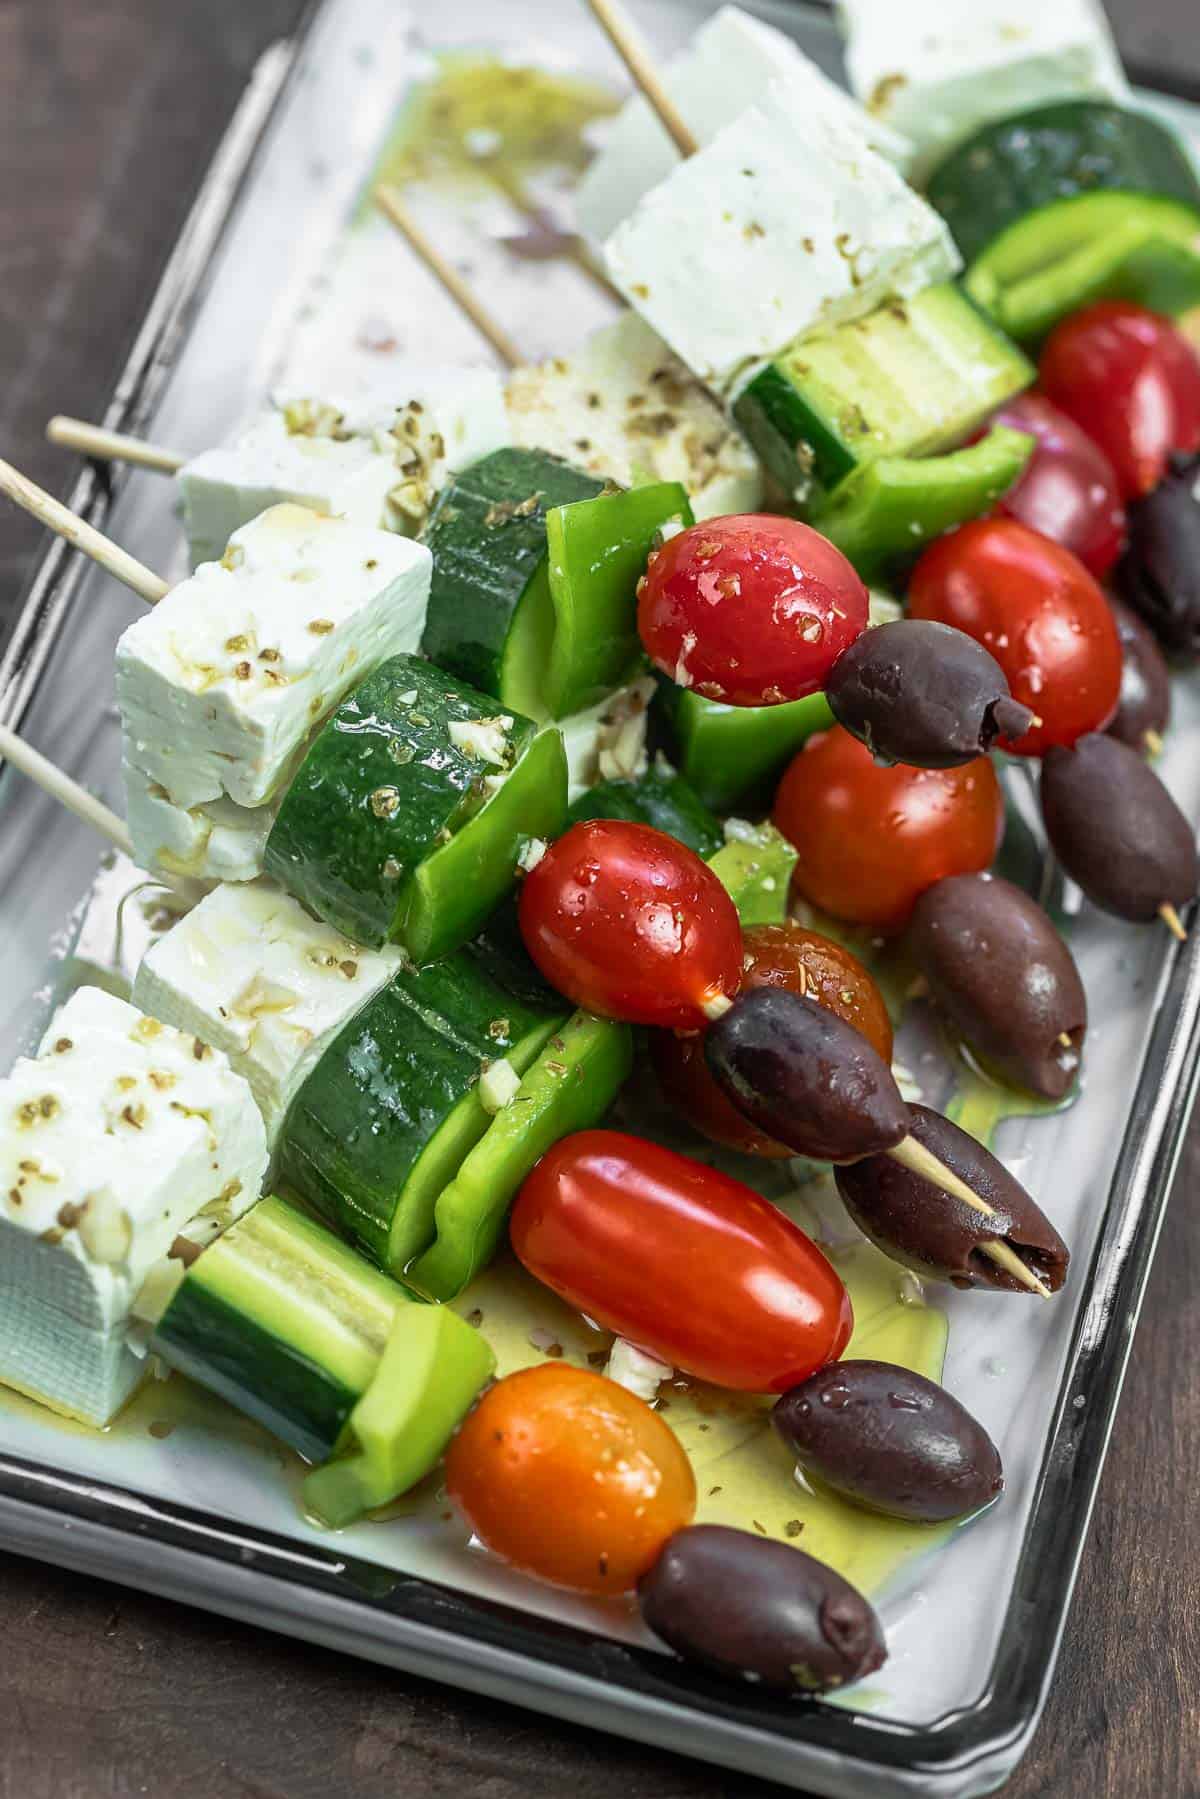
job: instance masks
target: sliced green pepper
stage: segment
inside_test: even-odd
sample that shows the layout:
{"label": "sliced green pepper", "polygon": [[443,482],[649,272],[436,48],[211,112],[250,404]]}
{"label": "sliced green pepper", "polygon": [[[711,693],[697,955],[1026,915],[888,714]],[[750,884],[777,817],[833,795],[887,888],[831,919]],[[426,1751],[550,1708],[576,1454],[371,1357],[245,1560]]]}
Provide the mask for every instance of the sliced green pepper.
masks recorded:
{"label": "sliced green pepper", "polygon": [[709,858],[709,864],[733,899],[743,926],[783,922],[788,914],[788,900],[792,873],[797,859],[795,849],[772,824],[766,823],[754,826],[742,822],[734,828],[732,820],[729,828],[737,830],[716,854]]}
{"label": "sliced green pepper", "polygon": [[1031,436],[997,425],[978,444],[943,455],[920,459],[885,458],[860,468],[842,483],[825,508],[814,515],[812,524],[841,549],[867,582],[884,577],[897,563],[913,558],[933,538],[988,511],[1021,474],[1035,446]]}
{"label": "sliced green pepper", "polygon": [[724,812],[748,794],[771,780],[814,732],[831,727],[833,718],[823,694],[771,707],[733,707],[710,700],[661,676],[654,709],[667,720],[672,741],[672,753],[680,772],[707,806]]}
{"label": "sliced green pepper", "polygon": [[415,960],[434,960],[473,936],[512,883],[519,853],[528,838],[558,834],[566,812],[566,764],[561,742],[553,732],[539,737],[530,718],[496,711],[496,702],[419,657],[398,655],[382,665],[341,704],[315,740],[285,797],[267,842],[264,866],[315,913],[357,943],[378,947],[390,939],[400,941]]}
{"label": "sliced green pepper", "polygon": [[560,719],[593,704],[633,676],[643,654],[637,627],[636,588],[662,526],[692,524],[693,517],[685,489],[679,483],[660,483],[556,507],[547,512],[545,521],[548,550],[547,579],[532,584],[514,620],[501,663],[500,691],[507,703],[537,718]]}
{"label": "sliced green pepper", "polygon": [[628,1026],[579,1011],[551,1039],[526,1074],[514,1099],[498,1114],[437,1199],[434,1210],[436,1236],[432,1245],[408,1267],[405,1278],[417,1289],[443,1301],[455,1297],[490,1261],[502,1236],[510,1203],[539,1156],[565,1135],[597,1124],[614,1100],[632,1065],[632,1035]]}

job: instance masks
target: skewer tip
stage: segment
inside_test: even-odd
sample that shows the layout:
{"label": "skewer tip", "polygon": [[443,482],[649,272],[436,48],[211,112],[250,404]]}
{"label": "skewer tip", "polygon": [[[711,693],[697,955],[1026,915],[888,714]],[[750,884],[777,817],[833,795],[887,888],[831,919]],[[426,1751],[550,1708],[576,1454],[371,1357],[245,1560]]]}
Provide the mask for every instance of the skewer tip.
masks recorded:
{"label": "skewer tip", "polygon": [[1161,734],[1156,730],[1149,728],[1143,732],[1143,742],[1146,752],[1153,757],[1157,757],[1162,754],[1164,747],[1164,740]]}
{"label": "skewer tip", "polygon": [[1169,903],[1165,903],[1158,908],[1158,914],[1176,940],[1182,943],[1188,941],[1188,934],[1175,907]]}
{"label": "skewer tip", "polygon": [[732,1008],[733,1000],[723,992],[715,992],[702,1001],[700,1008],[709,1022],[715,1022],[724,1016]]}

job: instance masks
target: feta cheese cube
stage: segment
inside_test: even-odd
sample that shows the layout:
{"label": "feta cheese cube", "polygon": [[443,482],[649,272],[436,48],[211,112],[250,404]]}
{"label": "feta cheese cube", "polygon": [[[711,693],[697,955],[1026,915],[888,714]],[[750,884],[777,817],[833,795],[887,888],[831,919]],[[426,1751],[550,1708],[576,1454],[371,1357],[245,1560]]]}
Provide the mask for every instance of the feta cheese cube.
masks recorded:
{"label": "feta cheese cube", "polygon": [[228,444],[196,456],[179,471],[178,480],[192,566],[220,558],[231,535],[266,509],[286,500],[361,525],[415,536],[422,528],[434,495],[452,473],[509,442],[500,378],[492,369],[435,367],[398,370],[386,386],[347,397],[317,398],[297,392],[282,393]]}
{"label": "feta cheese cube", "polygon": [[69,986],[94,985],[128,1001],[134,977],[146,950],[187,911],[189,901],[178,889],[162,887],[122,853],[114,852],[105,861],[77,911],[78,927],[66,972]]}
{"label": "feta cheese cube", "polygon": [[285,891],[266,878],[251,885],[218,887],[148,951],[134,983],[135,1002],[147,1011],[217,1047],[248,1083],[265,1121],[268,1145],[273,1146],[293,1098],[335,1035],[401,966],[402,952],[390,946],[378,952],[355,947],[332,928],[316,921]]}
{"label": "feta cheese cube", "polygon": [[757,510],[763,499],[761,466],[738,430],[681,361],[636,313],[629,311],[613,323],[595,330],[572,355],[516,369],[508,380],[507,397],[513,440],[518,446],[548,450],[595,475],[629,486],[638,478],[680,482],[688,491],[696,518]]}
{"label": "feta cheese cube", "polygon": [[[812,61],[787,34],[733,6],[724,6],[702,25],[686,50],[665,63],[659,72],[663,85],[698,142],[703,146],[756,102],[771,82],[781,77],[792,79],[797,98],[841,120],[848,129],[856,130],[876,152],[902,165],[909,147],[901,136],[862,108]],[[606,239],[634,209],[641,197],[673,171],[680,154],[646,99],[639,94],[632,97],[606,131],[603,144],[576,188],[576,217],[583,233],[599,243]]]}
{"label": "feta cheese cube", "polygon": [[278,809],[274,802],[255,807],[241,807],[225,796],[187,809],[173,805],[165,788],[128,762],[123,767],[127,820],[137,860],[144,870],[200,881],[249,882],[263,873],[265,845]]}
{"label": "feta cheese cube", "polygon": [[227,1224],[258,1200],[267,1163],[265,1130],[249,1089],[216,1050],[139,1013],[134,1007],[96,988],[82,988],[54,1015],[36,1058],[20,1060],[0,1086],[0,1380],[90,1424],[106,1424],[140,1380],[144,1366],[127,1341],[131,1305],[151,1267],[161,1262],[182,1230],[204,1212]]}
{"label": "feta cheese cube", "polygon": [[1098,97],[1128,102],[1129,91],[1101,0],[911,0],[901,7],[892,0],[840,0],[839,16],[846,39],[846,67],[853,91],[875,119],[905,134],[914,144],[914,173],[925,175],[944,152],[986,123],[1057,100]]}
{"label": "feta cheese cube", "polygon": [[166,792],[170,804],[186,810],[225,795],[243,807],[260,806],[280,793],[310,733],[353,686],[388,657],[420,648],[430,584],[431,556],[427,548],[406,539],[284,504],[276,506],[234,534],[223,561],[204,565],[125,631],[117,647],[116,680],[125,762]]}
{"label": "feta cheese cube", "polygon": [[797,340],[868,313],[891,297],[907,297],[956,273],[961,263],[944,222],[860,136],[788,80],[779,80],[755,104],[650,192],[605,244],[608,271],[624,295],[700,379],[727,398],[760,362]]}
{"label": "feta cheese cube", "polygon": [[656,687],[652,677],[642,677],[596,704],[557,722],[556,728],[562,733],[568,768],[568,801],[572,804],[601,779],[635,778],[647,768],[646,739],[649,705]]}

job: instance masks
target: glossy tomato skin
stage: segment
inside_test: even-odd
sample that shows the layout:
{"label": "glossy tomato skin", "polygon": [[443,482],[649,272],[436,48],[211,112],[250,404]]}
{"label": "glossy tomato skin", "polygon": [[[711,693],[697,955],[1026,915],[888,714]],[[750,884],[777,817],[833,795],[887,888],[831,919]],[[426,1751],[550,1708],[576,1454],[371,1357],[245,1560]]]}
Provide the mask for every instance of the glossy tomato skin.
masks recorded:
{"label": "glossy tomato skin", "polygon": [[619,1132],[594,1130],[564,1138],[543,1157],[523,1184],[510,1223],[513,1248],[531,1273],[578,1310],[670,1364],[715,1385],[751,1392],[782,1392],[842,1353],[854,1324],[848,1295],[838,1275],[818,1249],[782,1212],[738,1181],[655,1143]]}
{"label": "glossy tomato skin", "polygon": [[[779,986],[814,999],[860,1030],[887,1063],[892,1062],[893,1030],[882,994],[865,966],[849,951],[827,937],[790,921],[749,927],[743,931],[743,991],[762,986]],[[756,1129],[724,1093],[708,1070],[704,1055],[704,1033],[681,1035],[659,1031],[651,1036],[651,1055],[662,1089],[677,1111],[711,1140],[740,1152],[780,1160],[795,1152]]]}
{"label": "glossy tomato skin", "polygon": [[762,706],[792,701],[819,691],[832,664],[867,625],[869,597],[865,585],[842,553],[812,528],[792,519],[751,513],[707,520],[673,537],[652,555],[638,590],[638,627],[649,656],[664,673],[708,698],[739,706]]}
{"label": "glossy tomato skin", "polygon": [[1106,300],[1073,315],[1054,329],[1043,350],[1039,366],[1039,385],[1049,400],[1072,418],[1101,448],[1113,467],[1124,499],[1140,498],[1154,489],[1164,477],[1172,451],[1192,452],[1200,448],[1200,361],[1184,336],[1170,320],[1129,302]]}
{"label": "glossy tomato skin", "polygon": [[741,978],[741,929],[735,906],[716,875],[688,847],[653,827],[627,821],[598,819],[576,824],[552,845],[524,881],[519,904],[519,923],[527,951],[550,983],[573,1002],[598,1014],[638,1024],[697,1030],[705,1021],[704,1002],[718,995],[736,996]]}
{"label": "glossy tomato skin", "polygon": [[891,933],[903,929],[920,894],[946,875],[981,872],[991,865],[1003,832],[1005,806],[992,763],[986,757],[943,771],[902,766],[878,767],[867,748],[839,726],[810,739],[788,767],[776,795],[772,820],[798,850],[792,894],[835,918]]}
{"label": "glossy tomato skin", "polygon": [[490,1388],[452,1442],[446,1460],[446,1485],[450,1496],[487,1547],[519,1570],[574,1590],[610,1596],[630,1591],[653,1565],[667,1538],[692,1520],[696,1497],[694,1473],[683,1447],[668,1426],[643,1400],[601,1375],[560,1362],[549,1362],[510,1375]]}
{"label": "glossy tomato skin", "polygon": [[1098,579],[1106,575],[1118,559],[1126,537],[1126,516],[1115,473],[1103,451],[1069,416],[1037,392],[1020,394],[995,416],[994,422],[1035,437],[1037,446],[1021,477],[999,502],[1000,510],[1073,552]]}
{"label": "glossy tomato skin", "polygon": [[975,519],[928,546],[909,581],[909,614],[955,626],[980,642],[1002,666],[1013,695],[1043,720],[1008,748],[1022,755],[1040,755],[1053,746],[1070,747],[1081,735],[1106,729],[1119,703],[1122,668],[1121,646],[1112,613],[1101,587],[1071,552],[1012,518]]}

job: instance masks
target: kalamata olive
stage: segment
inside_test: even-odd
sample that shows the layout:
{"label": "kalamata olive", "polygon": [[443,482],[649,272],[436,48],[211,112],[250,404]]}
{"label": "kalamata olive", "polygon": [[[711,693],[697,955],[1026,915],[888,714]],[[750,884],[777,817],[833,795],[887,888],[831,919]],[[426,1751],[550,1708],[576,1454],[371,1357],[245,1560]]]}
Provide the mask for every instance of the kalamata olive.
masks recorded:
{"label": "kalamata olive", "polygon": [[1001,878],[986,873],[949,877],[931,886],[919,899],[909,928],[908,946],[939,1007],[970,1046],[1014,1084],[1053,1101],[1062,1098],[1077,1077],[1087,1018],[1086,996],[1071,953],[1044,910],[1020,888]]}
{"label": "kalamata olive", "polygon": [[1043,759],[1040,787],[1042,812],[1049,840],[1064,870],[1099,908],[1134,922],[1152,922],[1163,907],[1183,907],[1195,897],[1200,876],[1193,828],[1154,771],[1137,753],[1115,738],[1089,733],[1071,749],[1053,748]]}
{"label": "kalamata olive", "polygon": [[937,1523],[965,1517],[993,1501],[1003,1488],[1002,1464],[994,1444],[979,1422],[944,1388],[907,1369],[879,1361],[846,1359],[828,1366],[783,1396],[773,1408],[773,1424],[804,1472],[851,1501],[870,1510],[907,1521]]}
{"label": "kalamata olive", "polygon": [[1024,1291],[1017,1279],[982,1254],[980,1244],[998,1239],[1007,1243],[1053,1292],[1063,1287],[1070,1257],[1066,1245],[1027,1191],[982,1144],[938,1113],[918,1105],[909,1106],[909,1132],[991,1207],[995,1216],[986,1217],[884,1154],[835,1170],[838,1190],[854,1222],[885,1254],[921,1275],[947,1280],[958,1287],[984,1286],[1007,1291]]}
{"label": "kalamata olive", "polygon": [[1147,622],[1168,654],[1189,662],[1200,656],[1200,502],[1195,491],[1200,477],[1200,455],[1173,455],[1169,472],[1161,484],[1143,498],[1132,502],[1128,510],[1128,547],[1114,574],[1121,597]]}
{"label": "kalamata olive", "polygon": [[929,619],[898,619],[862,633],[839,657],[826,681],[826,696],[837,721],[882,761],[931,768],[948,768],[965,764],[991,748],[998,738],[1019,739],[1031,728],[1035,714],[1012,698],[1004,671],[986,649],[963,631]]}
{"label": "kalamata olive", "polygon": [[707,1032],[704,1046],[707,1065],[721,1087],[756,1127],[802,1156],[837,1162],[875,1154],[899,1143],[908,1131],[908,1112],[888,1066],[860,1032],[814,1001],[780,988],[763,988],[743,994]]}
{"label": "kalamata olive", "polygon": [[1118,711],[1107,728],[1107,733],[1143,754],[1156,748],[1156,741],[1166,730],[1170,716],[1170,675],[1166,661],[1153,634],[1140,617],[1120,601],[1110,596],[1110,603],[1117,625],[1122,651],[1122,675]]}
{"label": "kalamata olive", "polygon": [[694,1525],[675,1533],[637,1589],[642,1615],[648,1627],[685,1658],[729,1674],[754,1677],[771,1687],[788,1692],[818,1693],[837,1689],[879,1669],[888,1654],[879,1620],[864,1596],[832,1569],[795,1547],[724,1526]]}

